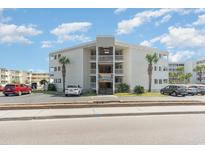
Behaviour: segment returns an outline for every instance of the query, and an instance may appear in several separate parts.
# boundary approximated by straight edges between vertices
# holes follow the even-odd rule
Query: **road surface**
[[[65,119],[47,120],[16,121],[0,121],[0,144],[205,144],[205,114],[189,114],[187,115],[166,115],[139,116],[117,117],[106,117],[84,118]]]

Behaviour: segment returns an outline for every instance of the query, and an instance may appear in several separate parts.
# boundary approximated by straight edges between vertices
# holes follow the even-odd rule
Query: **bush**
[[[96,91],[92,90],[86,90],[88,91],[84,91],[82,95],[85,96],[96,96]]]
[[[136,87],[135,85],[134,92],[134,93],[139,94],[145,93],[144,92],[144,87],[139,85],[137,85]]]
[[[129,85],[125,83],[121,83],[116,85],[117,91],[118,92],[129,92]]]
[[[56,87],[55,84],[49,83],[48,86],[48,91],[56,91]]]

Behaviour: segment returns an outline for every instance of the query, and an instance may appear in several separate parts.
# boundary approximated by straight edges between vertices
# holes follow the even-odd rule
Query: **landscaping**
[[[140,96],[153,97],[166,97],[166,95],[162,95],[161,93],[157,92],[146,92],[144,93],[139,94],[133,93],[116,93],[113,95],[118,96]]]

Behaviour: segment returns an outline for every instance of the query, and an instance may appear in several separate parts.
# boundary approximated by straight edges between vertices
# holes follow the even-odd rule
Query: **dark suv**
[[[161,94],[165,94],[175,96],[181,95],[182,96],[186,96],[187,94],[186,87],[185,86],[177,85],[169,85],[160,90],[160,91]]]

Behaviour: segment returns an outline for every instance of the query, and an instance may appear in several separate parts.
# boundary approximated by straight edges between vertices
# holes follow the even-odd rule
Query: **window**
[[[161,71],[161,66],[159,66],[159,71]]]
[[[55,61],[57,59],[57,55],[55,55],[54,57]]]
[[[61,79],[58,79],[58,83],[61,83]]]
[[[54,67],[54,71],[57,71],[57,67]]]
[[[118,83],[122,83],[123,82],[123,78],[119,76],[120,77],[115,77],[115,82]]]
[[[58,71],[61,71],[61,67],[59,65],[58,67]]]
[[[159,84],[162,84],[162,79],[159,79]]]
[[[54,71],[54,67],[50,67],[50,72],[53,72]]]
[[[157,71],[157,66],[154,66],[154,71]]]
[[[91,76],[90,79],[91,84],[92,82],[96,82],[96,77],[95,76]]]
[[[166,71],[168,69],[165,67],[164,66],[163,71]]]
[[[61,54],[58,54],[58,58],[62,57],[61,56]]]
[[[158,80],[156,79],[154,79],[154,83],[157,84],[158,84]]]
[[[166,82],[169,80],[165,79],[163,81],[164,83],[168,83]]]

